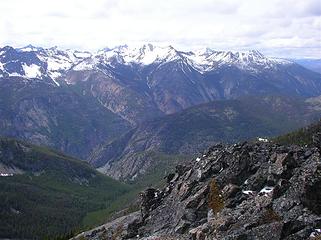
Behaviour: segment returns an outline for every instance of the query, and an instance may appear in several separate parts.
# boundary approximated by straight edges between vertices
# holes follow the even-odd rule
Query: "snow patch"
[[[250,190],[242,190],[242,193],[248,195],[254,195],[254,191]]]
[[[221,66],[226,65],[235,66],[241,69],[243,69],[256,72],[259,69],[265,69],[274,68],[278,65],[283,64],[291,64],[293,63],[285,59],[269,58],[264,56],[263,54],[256,50],[252,50],[244,52],[221,51],[217,51],[213,50],[207,48],[206,50],[202,49],[190,54],[185,54],[190,63],[194,68],[202,73],[218,68]]]
[[[92,59],[85,60],[79,63],[75,66],[74,65],[73,70],[77,71],[81,71],[90,70],[94,69],[95,67],[99,62],[100,61],[96,58],[92,58]]]
[[[0,173],[0,177],[9,177],[14,175],[11,173]]]
[[[263,188],[260,192],[260,193],[264,193],[265,194],[273,192],[274,188],[275,187],[271,187],[267,186]]]
[[[16,72],[11,72],[13,73],[9,73],[9,76],[12,77],[24,77],[24,76]]]
[[[28,52],[35,51],[37,50],[31,47],[28,47],[24,48],[18,49],[23,52]]]
[[[41,67],[37,65],[33,64],[32,63],[29,67],[27,64],[23,64],[22,66],[25,73],[25,76],[28,78],[34,78],[41,77]]]
[[[266,138],[264,138],[258,137],[258,139],[257,137],[258,141],[263,142],[268,142],[270,141]]]
[[[316,238],[320,236],[321,236],[321,229],[315,229],[310,235],[309,237],[312,238]]]
[[[53,82],[58,86],[60,86],[59,82],[56,81],[55,78],[52,78]]]
[[[102,56],[106,62],[111,62],[112,59],[116,59],[118,62],[122,62],[126,64],[133,63],[144,65],[149,65],[154,63],[158,63],[164,61],[171,61],[178,58],[177,52],[174,48],[170,46],[166,47],[159,47],[148,44],[141,47],[130,47],[126,45],[117,47],[112,49],[105,49],[98,52],[98,55]]]

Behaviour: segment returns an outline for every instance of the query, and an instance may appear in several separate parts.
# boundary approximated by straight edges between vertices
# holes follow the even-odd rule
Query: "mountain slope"
[[[85,96],[79,92],[66,86],[60,87],[38,80],[28,81],[24,78],[18,77],[10,77],[8,78],[0,78],[0,133],[2,136],[15,137],[21,139],[30,141],[36,144],[50,146],[83,159],[85,159],[94,148],[108,139],[110,140],[129,129],[129,124],[124,120],[99,104],[96,99]]]
[[[51,150],[12,139],[4,138],[0,138],[0,185],[1,189],[0,196],[0,238],[46,239],[44,237],[52,237],[67,234],[74,230],[82,227],[82,221],[87,213],[108,207],[118,198],[129,191],[129,187],[102,175],[93,169],[86,163]]]
[[[23,48],[15,49],[9,46],[0,48],[0,77],[22,77],[30,79],[40,79],[49,83],[59,86],[59,83],[55,80],[60,77],[73,66],[79,62],[91,56],[91,54],[87,52],[83,52],[68,50],[64,51],[60,50],[56,47],[45,49],[30,45]]]
[[[303,146],[305,145],[318,147],[321,148],[321,141],[320,143],[321,137],[321,119],[319,122],[314,124],[290,133],[277,137],[274,141],[280,144],[295,144]]]
[[[217,51],[209,49],[187,52],[179,51],[171,46],[165,47],[160,47],[149,44],[139,47],[121,46],[110,49],[106,48],[95,53],[82,52],[69,50],[60,50],[56,48],[43,49],[30,46],[22,49],[14,49],[10,47],[0,48],[0,77],[22,77],[27,81],[41,81],[61,87],[68,85],[76,89],[86,96],[95,99],[104,107],[120,116],[133,124],[137,124],[167,114],[174,113],[195,105],[221,99],[232,99],[247,95],[292,95],[308,97],[321,95],[321,75],[292,62],[287,60],[266,57],[258,51],[239,52],[223,51]]]
[[[321,73],[321,59],[294,59],[293,61],[305,67],[306,68],[316,72]]]
[[[163,48],[150,45],[145,45],[140,48],[133,48],[126,46],[121,46],[117,48],[104,50],[78,64],[73,68],[73,72],[69,72],[65,80],[69,84],[80,85],[82,89],[92,89],[88,93],[97,97],[106,107],[119,114],[124,118],[132,122],[137,123],[150,119],[153,115],[158,116],[162,113],[168,114],[177,112],[188,107],[219,99],[231,99],[246,95],[292,95],[308,97],[316,96],[321,94],[321,75],[306,69],[299,65],[286,60],[267,58],[257,51],[243,52],[228,52],[209,50],[195,52],[184,52],[178,51],[171,46]],[[133,115],[125,106],[132,105],[139,113],[144,112],[149,113],[148,118],[141,114]],[[97,71],[104,75],[106,80],[101,77],[96,81],[94,76]],[[126,102],[118,100],[124,98]],[[114,87],[105,87],[110,85]]]
[[[130,131],[118,139],[108,143],[95,151],[89,161],[101,171],[117,179],[128,179],[133,178],[150,171],[162,161],[156,155],[158,154],[176,154],[190,155],[203,150],[207,147],[218,142],[235,142],[256,137],[268,137],[277,135],[305,125],[319,118],[321,113],[320,104],[318,106],[302,99],[287,97],[248,97],[239,100],[217,101],[189,108],[181,112],[174,114],[139,125],[136,129]],[[170,161],[163,164],[170,166]],[[173,161],[173,165],[177,163]]]

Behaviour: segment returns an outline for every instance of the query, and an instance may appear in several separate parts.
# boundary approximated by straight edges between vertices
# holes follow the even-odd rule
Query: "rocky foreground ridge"
[[[204,155],[185,166],[177,166],[175,173],[167,175],[167,184],[162,190],[150,188],[141,193],[141,210],[115,220],[88,232],[82,233],[73,239],[147,239],[151,240],[162,239],[195,239],[199,240],[212,239],[264,239],[321,239],[321,169],[320,144],[321,134],[314,134],[314,146],[306,147],[301,147],[294,145],[284,146],[269,142],[243,143],[231,145],[216,145],[210,148]]]

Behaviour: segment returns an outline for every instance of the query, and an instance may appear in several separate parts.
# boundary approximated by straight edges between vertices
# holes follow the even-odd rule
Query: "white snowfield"
[[[257,138],[259,142],[268,142],[270,141],[266,138],[263,138],[259,137]]]
[[[32,64],[29,66],[25,64],[22,65],[24,66],[22,66],[24,70],[25,74],[26,77],[29,78],[34,78],[41,77],[41,67],[37,65],[33,64]]]
[[[6,177],[13,176],[13,174],[11,173],[0,173],[0,177]]]
[[[270,68],[280,64],[290,64],[293,62],[286,60],[266,57],[258,51],[254,50],[243,52],[221,51],[216,51],[208,48],[195,51],[196,52],[185,52],[176,50],[172,46],[164,47],[159,47],[148,44],[141,47],[130,47],[126,45],[117,47],[112,49],[105,49],[98,52],[94,57],[101,57],[106,63],[111,62],[111,60],[116,60],[124,64],[129,64],[133,63],[143,65],[148,65],[158,63],[168,62],[176,60],[181,60],[188,63],[197,70],[203,72],[210,71],[224,64],[234,65],[243,69],[243,68],[254,69],[255,66],[260,66],[266,68]]]
[[[22,52],[35,52],[38,58],[44,63],[45,68],[32,64],[26,64],[22,65],[25,73],[24,75],[12,72],[8,76],[20,76],[28,78],[39,78],[50,77],[56,85],[59,85],[58,81],[66,71],[71,70],[78,71],[82,71],[94,69],[100,70],[99,65],[114,67],[117,63],[128,65],[135,64],[141,66],[145,66],[153,64],[159,66],[168,62],[177,61],[184,71],[183,65],[186,64],[188,66],[187,71],[194,69],[202,74],[219,68],[222,66],[233,66],[253,72],[257,72],[266,69],[276,68],[280,65],[293,64],[293,62],[287,60],[267,57],[255,50],[241,52],[223,51],[218,51],[208,48],[188,52],[180,51],[171,46],[161,47],[148,44],[138,47],[133,47],[124,45],[113,48],[106,48],[93,53],[84,51],[68,50],[61,50],[56,47],[44,49],[35,47],[30,45],[24,48],[17,49]],[[5,63],[0,61],[0,70],[5,69]],[[6,54],[2,50],[0,55]]]

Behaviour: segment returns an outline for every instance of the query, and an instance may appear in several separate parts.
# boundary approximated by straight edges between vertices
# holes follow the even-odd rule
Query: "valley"
[[[163,47],[147,44],[139,47],[123,46],[102,49],[93,53],[83,51],[29,46],[21,48],[0,47],[0,188],[1,215],[0,220],[0,238],[53,239],[67,239],[83,231],[107,222],[112,229],[107,234],[115,232],[113,221],[121,216],[126,220],[127,214],[137,220],[130,234],[119,231],[119,238],[139,235],[168,234],[178,237],[177,232],[184,236],[195,227],[201,227],[208,211],[207,196],[211,176],[224,179],[219,183],[220,189],[229,184],[243,185],[235,180],[240,175],[250,177],[259,162],[265,172],[266,158],[272,158],[271,152],[294,151],[301,159],[303,152],[310,152],[304,145],[313,143],[311,134],[319,131],[319,127],[283,135],[318,121],[321,115],[321,74],[310,70],[290,60],[268,57],[255,50],[242,52],[205,49],[190,51],[180,51],[171,46]],[[172,219],[176,229],[169,228],[164,232],[154,226],[165,224],[153,217],[159,206],[177,211],[177,218]],[[235,176],[233,171],[243,166],[239,161],[244,160],[242,149],[256,156],[243,174],[238,172]],[[204,161],[208,163],[211,169],[207,169],[203,180],[198,178],[198,165]],[[196,212],[180,214],[184,211],[177,203],[191,205],[200,204]],[[259,175],[253,183],[256,192],[264,187],[265,176]],[[106,234],[102,228],[98,232],[89,234],[85,239],[102,239],[100,233]],[[218,173],[215,169],[227,160],[227,172]],[[300,144],[304,149],[290,145],[285,149],[278,145],[273,145],[274,141],[281,144]],[[148,208],[142,208],[143,219],[136,218],[141,204],[147,204]],[[229,162],[230,151],[238,153],[235,162]],[[231,205],[235,201],[253,201],[243,197],[229,199]],[[305,169],[305,162],[298,161],[297,169]],[[147,188],[160,197],[156,199],[150,197]],[[224,155],[219,165],[212,161]],[[192,193],[197,197],[195,201],[186,195]],[[164,186],[178,192],[172,195]],[[140,200],[141,194],[147,194],[147,199]],[[235,179],[225,179],[230,173]],[[152,220],[146,220],[146,214],[150,214]],[[315,220],[311,221],[310,226],[316,226]],[[311,150],[317,159],[317,150]],[[200,196],[195,193],[204,189]],[[159,201],[161,205],[155,205],[154,201]],[[269,143],[260,142],[260,138]],[[309,154],[308,161],[313,161]],[[271,153],[264,155],[265,150]]]

